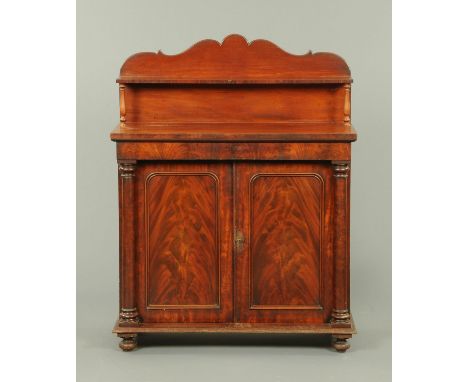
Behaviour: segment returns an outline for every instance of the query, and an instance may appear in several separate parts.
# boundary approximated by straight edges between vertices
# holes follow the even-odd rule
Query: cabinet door
[[[138,207],[137,222],[137,281],[138,309],[144,322],[232,322],[232,196],[232,163],[142,162],[138,164],[136,194]]]
[[[331,181],[332,177],[331,166],[318,162],[292,162],[283,164],[268,162],[243,162],[235,165],[235,208],[236,320],[240,322],[261,323],[321,323],[327,321],[331,313],[333,284],[332,277],[332,231],[331,226],[332,208]]]

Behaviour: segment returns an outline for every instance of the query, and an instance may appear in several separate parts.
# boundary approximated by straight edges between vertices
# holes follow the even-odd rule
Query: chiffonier
[[[120,257],[120,313],[113,332],[123,339],[119,346],[126,351],[136,348],[138,334],[168,332],[309,333],[329,335],[336,350],[345,352],[349,347],[347,341],[355,332],[350,306],[349,236],[351,143],[357,139],[351,124],[351,78],[349,69],[343,58],[330,53],[291,55],[267,40],[247,41],[240,35],[229,35],[222,43],[212,40],[201,41],[181,54],[138,53],[125,60],[117,80],[120,93],[120,123],[110,136],[116,143],[119,180]]]

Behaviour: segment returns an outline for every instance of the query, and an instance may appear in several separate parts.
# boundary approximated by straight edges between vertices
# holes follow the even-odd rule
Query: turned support
[[[141,320],[137,311],[135,294],[136,290],[135,263],[136,259],[135,248],[135,197],[134,192],[135,184],[135,180],[136,161],[119,161],[119,194],[120,226],[120,302],[119,325],[124,326],[133,326],[138,325]]]
[[[351,85],[349,84],[345,84],[344,87],[345,91],[344,104],[344,117],[343,121],[346,126],[350,126],[351,124]]]
[[[125,95],[125,85],[120,84],[119,87],[120,115],[120,123],[121,127],[125,127],[126,119],[126,114]]]
[[[334,327],[350,327],[349,298],[349,184],[348,180],[350,171],[349,162],[343,161],[341,162],[332,162],[334,179],[334,238],[333,242],[334,258],[334,305],[331,316],[331,322]]]
[[[119,337],[122,338],[121,342],[119,343],[119,347],[124,351],[131,351],[135,349],[137,345],[137,334],[133,333],[129,333],[131,334],[118,334]]]
[[[337,352],[345,352],[350,348],[350,344],[346,341],[352,337],[349,335],[333,335],[332,342],[333,340],[333,346]]]

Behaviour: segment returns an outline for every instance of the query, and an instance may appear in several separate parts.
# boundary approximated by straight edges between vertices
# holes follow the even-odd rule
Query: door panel
[[[182,307],[217,307],[219,303],[219,247],[218,242],[217,179],[213,174],[169,173],[154,173],[146,177],[145,201],[148,248],[147,269],[147,307],[155,308]]]
[[[320,301],[320,229],[323,192],[323,183],[320,177],[313,175],[303,175],[261,174],[252,178],[250,183],[251,251],[251,308],[284,307],[317,307]]]
[[[330,312],[332,287],[331,280],[331,233],[327,228],[326,220],[332,216],[329,189],[331,172],[328,165],[317,163],[252,163],[235,164],[235,205],[236,237],[244,237],[244,242],[237,241],[236,250],[236,266],[237,320],[241,322],[314,323],[325,322]]]
[[[137,196],[141,209],[138,218],[139,230],[138,244],[139,294],[139,308],[144,322],[220,322],[232,320],[232,200],[231,193],[232,175],[232,164],[176,163],[148,163],[140,166],[137,175]]]

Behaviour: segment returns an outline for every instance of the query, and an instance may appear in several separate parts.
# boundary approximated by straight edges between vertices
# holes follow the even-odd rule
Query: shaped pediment
[[[123,65],[117,82],[124,83],[191,83],[222,84],[237,83],[241,84],[296,83],[351,83],[350,71],[345,61],[336,54],[319,52],[315,53],[309,52],[303,55],[296,55],[288,53],[270,41],[260,39],[249,42],[241,35],[229,35],[221,43],[215,40],[202,40],[180,54],[172,55],[165,54],[161,51],[138,53],[128,58]]]

